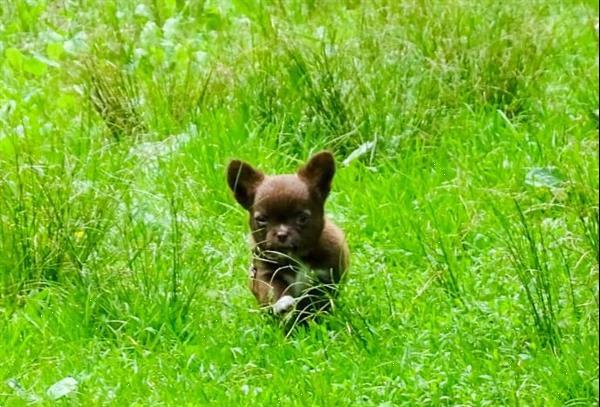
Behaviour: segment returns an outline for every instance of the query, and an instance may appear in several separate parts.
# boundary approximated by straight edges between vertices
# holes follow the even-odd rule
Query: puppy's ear
[[[247,163],[237,160],[233,160],[228,164],[227,178],[229,187],[234,193],[236,199],[245,209],[249,209],[252,205],[254,201],[255,190],[264,178],[264,174],[254,168]]]
[[[330,152],[324,151],[318,153],[309,159],[309,161],[298,171],[298,175],[309,183],[320,195],[323,200],[325,200],[329,193],[331,188],[331,182],[335,173],[335,163],[333,155]]]

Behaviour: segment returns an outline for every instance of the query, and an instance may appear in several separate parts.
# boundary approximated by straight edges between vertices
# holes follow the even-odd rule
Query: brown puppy
[[[228,167],[228,183],[237,200],[249,213],[249,222],[252,236],[253,258],[249,286],[261,306],[271,306],[275,314],[280,314],[296,308],[304,320],[307,315],[329,307],[329,299],[347,268],[349,260],[349,251],[342,231],[324,216],[324,205],[331,188],[331,182],[335,172],[334,157],[328,152],[320,152],[312,157],[296,174],[268,176],[239,160],[231,161]]]

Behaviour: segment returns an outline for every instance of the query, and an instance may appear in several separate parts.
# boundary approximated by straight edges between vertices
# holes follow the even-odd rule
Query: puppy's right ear
[[[326,199],[330,191],[332,179],[335,173],[335,163],[333,155],[327,151],[323,151],[316,154],[310,158],[306,165],[299,169],[298,175],[308,181],[310,185],[318,191],[323,201]]]
[[[245,162],[237,160],[233,160],[228,164],[227,178],[229,187],[234,193],[236,199],[245,209],[249,209],[252,205],[254,201],[255,190],[264,178],[264,174],[254,168]]]

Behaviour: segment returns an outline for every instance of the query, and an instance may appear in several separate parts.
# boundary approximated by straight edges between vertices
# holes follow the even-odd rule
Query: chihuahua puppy
[[[337,285],[349,266],[349,251],[343,232],[324,215],[324,204],[330,191],[335,169],[334,157],[328,152],[320,152],[314,156],[294,174],[266,175],[244,162],[235,159],[229,163],[227,174],[228,184],[238,203],[248,211],[253,257],[250,275],[249,286],[260,305],[271,308],[275,314],[283,314],[296,309],[300,315],[300,319],[304,319],[318,311],[329,309],[331,296],[336,292]]]

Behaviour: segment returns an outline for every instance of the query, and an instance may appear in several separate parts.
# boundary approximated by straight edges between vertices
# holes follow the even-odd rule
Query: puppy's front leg
[[[291,310],[294,306],[296,302],[296,299],[290,295],[284,295],[276,301],[272,308],[274,313],[277,314],[282,314],[286,312]]]
[[[295,303],[295,299],[291,295],[287,294],[289,287],[286,281],[269,268],[265,268],[258,264],[253,264],[251,268],[251,273],[249,283],[250,288],[260,305],[264,307],[272,305],[272,309],[275,314],[285,313],[293,307]]]

